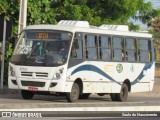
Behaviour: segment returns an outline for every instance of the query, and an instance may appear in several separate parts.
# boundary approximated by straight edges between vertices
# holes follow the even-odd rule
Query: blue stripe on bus
[[[93,65],[83,65],[79,67],[74,70],[71,74],[72,75],[76,73],[82,71],[86,71],[84,70],[88,71],[92,71],[100,74],[108,79],[117,83],[117,84],[121,84],[115,80],[104,72],[100,69],[97,67]]]
[[[131,81],[131,85],[133,85],[140,81],[145,75],[143,75],[143,71],[149,69],[150,69],[153,64],[154,63],[148,63],[150,64],[145,64],[144,68],[142,70],[137,78],[132,82]]]
[[[83,65],[81,66],[80,66],[74,70],[71,74],[72,75],[78,72],[83,71],[92,71],[100,74],[105,77],[111,81],[115,82],[120,85],[122,83],[118,82],[107,74],[97,67],[93,65]],[[133,85],[140,81],[143,77],[144,77],[143,72],[145,70],[150,69],[153,64],[154,63],[148,63],[150,64],[145,64],[144,68],[142,70],[136,79],[132,82],[131,81],[131,85]],[[137,81],[138,79],[139,81]]]

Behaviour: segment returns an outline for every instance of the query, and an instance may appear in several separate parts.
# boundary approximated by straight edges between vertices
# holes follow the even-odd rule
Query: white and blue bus
[[[9,72],[8,83],[10,89],[20,89],[23,99],[32,99],[35,94],[48,94],[65,95],[68,102],[74,102],[80,99],[87,99],[90,94],[96,94],[102,96],[108,94],[110,95],[112,101],[126,101],[129,92],[137,92],[152,91],[154,83],[154,71],[155,67],[154,54],[154,47],[152,37],[152,35],[145,33],[131,32],[128,30],[128,26],[122,25],[101,25],[100,27],[90,26],[87,21],[68,21],[62,20],[56,25],[30,25],[23,30],[18,40],[9,64]]]

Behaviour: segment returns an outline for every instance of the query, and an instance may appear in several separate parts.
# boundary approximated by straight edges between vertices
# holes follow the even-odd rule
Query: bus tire
[[[88,99],[90,95],[90,93],[84,93],[78,97],[80,98],[78,99]]]
[[[34,95],[33,92],[25,90],[21,90],[21,94],[24,100],[25,99],[32,99]]]
[[[113,101],[117,101],[118,100],[117,97],[117,93],[110,93],[111,100]]]
[[[121,87],[121,89],[120,93],[117,93],[117,100],[123,102],[127,100],[128,96],[128,87],[124,82]]]
[[[104,96],[106,94],[104,93],[97,93],[98,96]]]
[[[76,83],[73,84],[73,85],[70,93],[66,93],[66,98],[68,102],[74,102],[78,101],[79,96],[80,92],[79,85]]]

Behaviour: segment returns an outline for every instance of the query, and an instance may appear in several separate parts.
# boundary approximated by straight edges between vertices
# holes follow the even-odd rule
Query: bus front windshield
[[[65,64],[65,63],[67,60],[69,48],[72,37],[72,33],[68,32],[60,31],[49,31],[43,30],[39,31],[31,30],[27,30],[22,33],[16,45],[10,62],[14,64],[20,65],[39,66],[57,66]]]

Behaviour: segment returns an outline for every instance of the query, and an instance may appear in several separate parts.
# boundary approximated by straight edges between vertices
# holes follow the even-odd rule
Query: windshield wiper
[[[33,48],[30,52],[24,59],[22,62],[23,65],[25,61],[30,58],[31,54],[32,54],[36,47],[40,45],[39,41],[37,44],[35,44]]]
[[[26,59],[28,59],[31,55],[35,49],[37,45],[38,47],[40,45],[39,41],[37,44],[35,44],[33,48],[27,56]]]

